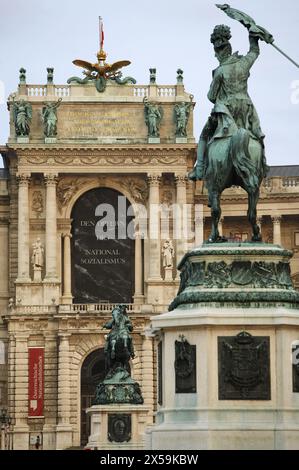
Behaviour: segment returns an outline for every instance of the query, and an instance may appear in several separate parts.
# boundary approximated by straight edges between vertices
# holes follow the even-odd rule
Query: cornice
[[[259,198],[259,203],[263,202],[267,202],[270,203],[273,201],[285,200],[292,199],[299,199],[299,188],[297,193],[282,193],[272,194],[268,196],[262,197]],[[224,196],[220,199],[223,203],[231,201],[238,201],[243,203],[247,203],[248,199],[245,195],[245,197],[242,196],[238,197],[238,195],[234,195],[230,196]],[[208,201],[208,197],[209,196],[200,194],[200,195],[195,194],[195,199],[200,201],[204,201],[204,202]]]
[[[32,172],[43,170],[51,168],[51,171],[59,172],[75,168],[88,169],[100,167],[111,168],[115,169],[116,166],[121,166],[122,169],[131,167],[140,168],[145,167],[150,168],[154,165],[160,165],[164,167],[174,166],[185,167],[190,157],[191,150],[172,148],[163,149],[159,148],[155,149],[147,148],[142,149],[138,147],[133,149],[126,148],[100,149],[93,150],[89,149],[64,150],[38,151],[33,149],[24,151],[22,150],[18,152],[18,168]]]
[[[172,152],[179,153],[177,152],[195,151],[198,145],[194,143],[184,144],[146,144],[148,143],[140,144],[125,145],[105,144],[84,144],[62,143],[59,145],[55,144],[47,145],[41,143],[29,144],[24,144],[10,143],[9,149],[5,147],[6,152],[8,149],[18,152],[18,155],[29,154],[33,151],[37,151],[45,153],[48,155],[54,154],[61,151],[74,153],[74,151],[91,153],[90,151],[99,153],[108,152],[118,152],[122,153],[127,152],[143,152],[155,153],[159,151],[162,152]]]

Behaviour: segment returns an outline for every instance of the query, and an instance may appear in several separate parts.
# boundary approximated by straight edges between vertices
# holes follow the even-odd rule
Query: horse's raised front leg
[[[219,241],[223,240],[222,239],[219,235],[219,233],[218,226],[221,215],[220,198],[220,194],[217,192],[212,192],[209,196],[209,201],[211,206],[212,226],[212,230],[210,236],[208,240],[211,243]]]
[[[261,233],[260,232],[260,228],[257,224],[257,210],[256,210],[259,197],[259,190],[257,189],[256,191],[252,191],[248,192],[248,219],[252,227],[253,234],[252,235],[252,241],[258,242],[262,241]]]

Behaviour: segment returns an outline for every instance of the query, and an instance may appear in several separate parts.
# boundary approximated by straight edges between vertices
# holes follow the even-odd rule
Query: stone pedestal
[[[148,143],[153,144],[160,144],[160,138],[158,137],[148,137]]]
[[[42,280],[42,275],[41,277],[42,272],[42,268],[41,267],[37,267],[35,266],[33,270],[33,281],[36,282],[41,282]]]
[[[181,273],[181,285],[177,296],[170,306],[169,312],[152,318],[152,328],[160,342],[158,349],[159,379],[158,389],[159,403],[155,425],[147,430],[146,449],[298,449],[299,435],[299,396],[293,383],[292,347],[299,338],[299,293],[293,289],[290,276],[289,259],[293,254],[277,245],[245,243],[226,243],[222,244],[206,244],[186,254],[179,266]]]
[[[168,281],[172,281],[173,279],[173,269],[174,268],[166,266],[168,267],[165,267],[165,280]]]
[[[145,430],[150,421],[149,414],[150,408],[143,405],[117,404],[111,404],[109,405],[95,405],[86,410],[91,420],[91,433],[86,448],[96,450],[105,450],[144,449]]]
[[[188,142],[187,137],[176,137],[176,143],[186,143]]]
[[[53,144],[57,142],[57,138],[55,137],[45,137],[45,144]]]
[[[17,143],[25,143],[25,144],[29,143],[29,136],[18,136],[17,139]]]

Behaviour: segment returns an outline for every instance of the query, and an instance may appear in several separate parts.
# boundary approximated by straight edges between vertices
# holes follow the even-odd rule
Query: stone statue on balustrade
[[[149,103],[147,97],[145,97],[143,101],[144,103],[145,122],[148,128],[148,137],[153,138],[158,138],[160,135],[160,126],[163,116],[163,110],[161,106],[160,106],[156,103]]]
[[[32,118],[32,108],[31,104],[24,100],[18,101],[13,101],[13,118],[15,127],[16,135],[22,137],[28,137],[30,132],[30,125]]]
[[[57,120],[58,122],[57,113],[57,109],[60,105],[62,100],[61,97],[57,102],[49,103],[45,103],[45,106],[43,107],[42,114],[44,126],[44,133],[47,138],[55,137],[57,134]]]
[[[103,328],[111,330],[107,336],[104,349],[106,369],[106,376],[103,382],[98,385],[96,391],[95,404],[126,403],[142,404],[143,400],[140,389],[139,384],[131,378],[130,367],[130,360],[135,358],[133,340],[131,334],[133,330],[133,325],[127,314],[126,305],[117,305],[112,312],[112,319],[104,324]]]
[[[174,107],[174,118],[176,126],[176,136],[179,137],[187,137],[187,126],[189,118],[190,112],[192,105],[192,101],[193,97],[191,94],[190,98],[190,102],[188,103],[184,102],[176,104]]]
[[[33,251],[32,252],[31,262],[33,267],[34,279],[36,281],[41,281],[41,272],[42,268],[44,265],[44,248],[41,242],[40,238],[37,238],[36,242],[33,243],[32,246]]]

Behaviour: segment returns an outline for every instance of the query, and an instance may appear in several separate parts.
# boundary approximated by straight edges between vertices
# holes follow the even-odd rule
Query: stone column
[[[186,240],[187,232],[187,222],[186,217],[187,213],[186,208],[187,197],[186,192],[186,182],[187,180],[185,174],[180,174],[175,176],[176,186],[176,199],[177,213],[174,217],[174,222],[176,226],[175,232],[176,242],[176,254],[177,266],[183,257],[187,250],[187,238]]]
[[[262,236],[262,222],[263,216],[257,216],[257,224],[260,228],[260,232]]]
[[[159,188],[161,177],[160,175],[148,175],[149,189],[149,280],[161,280],[161,265],[160,232],[160,207],[159,209],[160,201]]]
[[[18,192],[18,281],[26,282],[30,282],[29,269],[29,189],[30,175],[19,175],[18,178],[19,189]]]
[[[14,448],[20,450],[28,450],[28,335],[25,333],[18,333],[15,337],[15,361],[14,368],[15,366],[14,375],[14,398],[15,396],[14,408],[15,412],[14,417]]]
[[[194,246],[195,248],[200,246],[204,241],[204,222],[203,209],[203,205],[201,204],[196,204],[195,207],[194,227],[195,235]]]
[[[71,280],[71,245],[70,240],[72,236],[70,232],[67,232],[63,234],[64,263],[63,270],[64,279],[63,280],[63,291],[62,304],[68,304],[72,303]]]
[[[57,254],[57,231],[56,208],[56,175],[51,174],[45,175],[46,189],[46,277],[45,275],[46,280],[52,280],[57,281],[57,264],[56,260]]]
[[[204,222],[205,218],[202,216],[195,216],[195,222],[194,220],[195,226],[195,244],[194,246],[195,248],[200,246],[204,241]]]
[[[69,424],[70,418],[70,402],[71,404],[70,395],[70,359],[69,342],[69,338],[70,334],[64,333],[59,334],[60,341],[59,346],[58,369],[58,424]]]
[[[151,407],[151,411],[149,415],[152,421],[153,414],[154,400],[154,382],[153,359],[153,338],[146,334],[141,338],[143,338],[142,347],[142,393],[144,400],[144,404]]]
[[[57,449],[62,449],[71,446],[72,442],[71,433],[70,417],[71,407],[71,399],[70,394],[71,390],[70,383],[70,359],[69,340],[70,334],[66,333],[59,333],[59,338],[58,369],[58,414],[57,437]]]
[[[221,217],[219,223],[218,228],[220,237],[224,236],[223,235],[223,227],[224,217]]]
[[[143,292],[143,269],[142,248],[142,241],[141,234],[139,228],[139,224],[138,220],[135,220],[135,284],[134,303],[138,304],[142,304],[144,299]]]
[[[56,447],[55,438],[56,434],[57,418],[57,360],[58,351],[57,348],[57,334],[53,331],[45,331],[44,334],[45,356],[44,393],[44,398],[47,409],[47,416],[43,428],[43,448],[46,450],[54,450]]]
[[[282,217],[279,215],[280,216],[275,216],[271,217],[273,225],[273,243],[276,244],[281,245],[281,221]]]
[[[9,249],[9,221],[7,217],[0,217],[0,264],[1,268],[0,287],[0,297],[3,299],[8,299],[9,295],[9,259],[8,255]]]
[[[8,374],[7,391],[8,413],[14,421],[15,416],[15,378],[16,346],[16,342],[15,335],[9,332],[8,355],[8,361],[7,359],[8,367]]]

